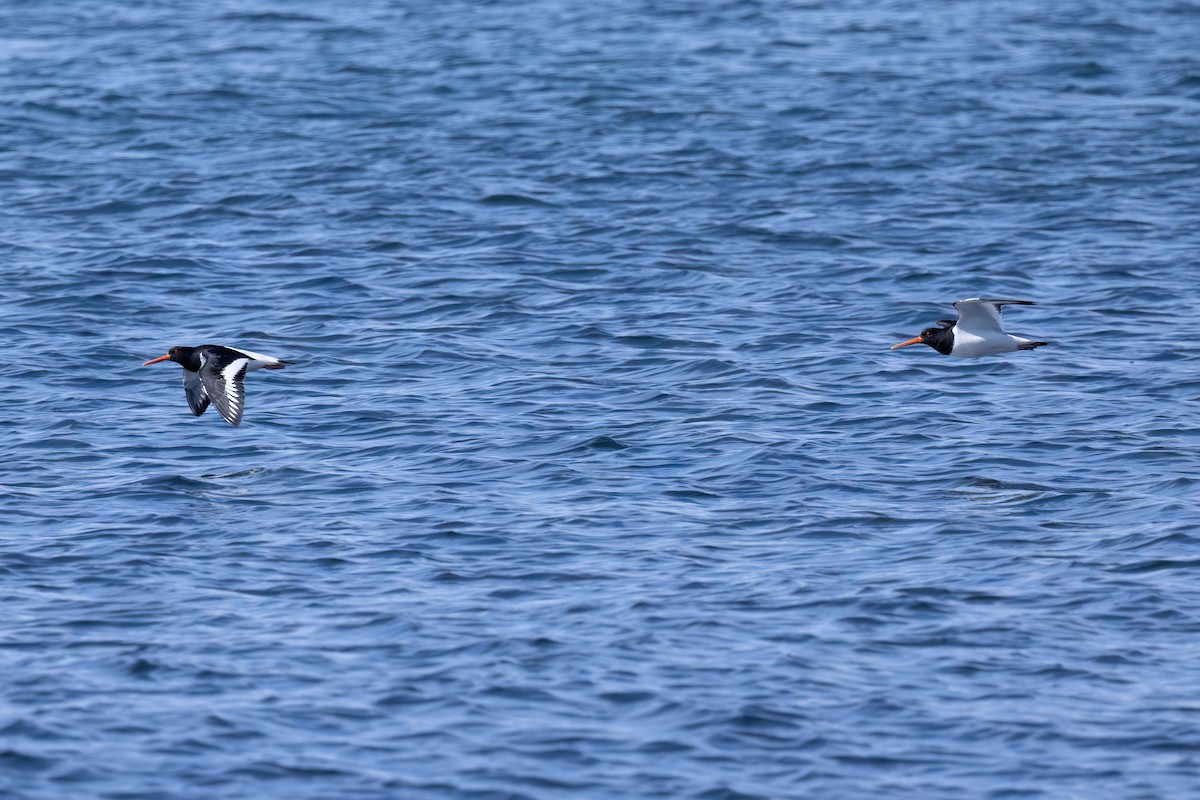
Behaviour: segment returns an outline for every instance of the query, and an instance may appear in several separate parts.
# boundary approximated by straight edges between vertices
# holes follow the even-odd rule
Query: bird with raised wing
[[[241,422],[244,406],[244,393],[243,380],[247,372],[262,369],[276,370],[285,368],[290,362],[244,350],[218,345],[206,344],[195,347],[177,346],[171,348],[167,354],[144,362],[143,366],[169,360],[181,364],[183,368],[183,383],[188,404],[194,415],[201,416],[212,402],[224,420],[235,427]]]
[[[926,328],[919,336],[891,347],[892,350],[916,344],[927,344],[942,354],[962,358],[971,358],[1021,350],[1031,350],[1050,343],[1026,339],[1003,332],[1001,325],[1001,308],[1005,305],[1036,305],[1033,301],[1009,299],[983,298],[971,298],[957,301],[953,304],[959,315],[958,320],[939,320],[939,328]]]

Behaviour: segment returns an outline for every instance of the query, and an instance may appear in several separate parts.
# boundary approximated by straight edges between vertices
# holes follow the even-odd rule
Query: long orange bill
[[[170,360],[170,355],[169,353],[162,356],[153,359],[146,362],[144,362],[142,366],[146,366],[166,360]]]
[[[919,336],[901,343],[895,345],[888,349],[893,350],[911,345],[922,343],[922,338]],[[155,360],[161,360],[160,358]]]

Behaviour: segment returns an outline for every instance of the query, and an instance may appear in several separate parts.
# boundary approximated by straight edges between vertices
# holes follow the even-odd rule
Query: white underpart
[[[1000,309],[992,303],[975,298],[957,301],[954,305],[959,314],[959,318],[953,329],[954,336],[953,347],[950,355],[962,358],[971,358],[1007,352],[1016,351],[1020,344],[1034,341],[1010,335],[1002,331]]]
[[[961,358],[971,358],[1019,350],[1020,344],[1034,341],[1010,335],[1002,332],[983,332],[963,330],[961,322],[954,327],[954,337],[953,346],[950,355]]]
[[[238,348],[229,348],[241,354],[248,359],[247,372],[254,371],[266,366],[280,363],[280,359],[273,357]],[[232,363],[240,363],[240,359]],[[226,378],[227,382],[232,379]]]

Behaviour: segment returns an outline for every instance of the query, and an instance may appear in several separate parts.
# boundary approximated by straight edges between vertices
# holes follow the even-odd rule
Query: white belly
[[[971,358],[1016,351],[1018,347],[1019,342],[1015,337],[1002,333],[980,335],[956,329],[954,333],[954,344],[950,355],[961,358]]]

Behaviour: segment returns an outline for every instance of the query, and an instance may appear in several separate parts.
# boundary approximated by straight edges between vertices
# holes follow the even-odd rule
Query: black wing
[[[989,303],[997,307],[998,308],[1005,305],[1035,305],[1036,301],[1032,301],[1013,299],[989,298],[977,298],[980,302]]]
[[[207,394],[224,420],[235,427],[240,423],[244,407],[244,391],[243,382],[250,360],[245,357],[228,358],[223,355],[207,354],[198,374]]]
[[[183,370],[183,383],[189,407],[195,416],[201,416],[211,403],[198,373],[186,369]]]

